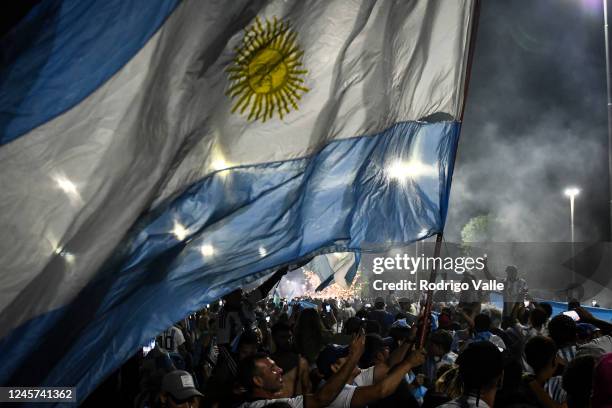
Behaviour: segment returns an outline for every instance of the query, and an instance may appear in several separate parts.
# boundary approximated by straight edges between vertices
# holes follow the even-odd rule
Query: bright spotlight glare
[[[577,196],[580,192],[581,191],[577,188],[575,187],[565,188],[564,194],[568,197],[572,197]]]
[[[410,161],[397,161],[391,164],[386,170],[388,178],[402,181],[411,178],[427,175],[435,175],[435,170],[432,166],[424,164],[418,161],[412,160]]]
[[[267,251],[265,247],[259,247],[259,254],[261,258],[262,256],[262,258],[266,256],[267,255]]]
[[[74,203],[81,203],[82,201],[80,194],[75,184],[71,180],[66,177],[62,175],[57,174],[52,176],[54,180],[58,186],[70,199]]]
[[[224,157],[220,156],[218,158],[214,160],[211,164],[212,169],[215,171],[221,171],[227,169],[231,167],[231,163],[227,162]]]
[[[187,228],[186,228],[181,224],[179,222],[175,220],[174,223],[174,227],[172,231],[171,231],[176,237],[179,241],[183,241],[187,236],[189,232]]]
[[[213,246],[208,244],[205,244],[200,247],[200,251],[203,257],[209,257],[213,255],[214,253],[214,248]]]

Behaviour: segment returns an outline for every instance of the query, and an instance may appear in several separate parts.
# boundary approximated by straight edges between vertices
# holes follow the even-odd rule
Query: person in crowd
[[[219,346],[229,347],[236,336],[238,336],[242,331],[247,329],[254,330],[256,326],[256,317],[255,310],[259,301],[263,299],[288,271],[288,266],[280,269],[276,272],[260,286],[247,295],[244,294],[242,288],[237,289],[226,295],[223,299],[223,306],[218,315],[217,342]]]
[[[526,281],[523,279],[518,277],[518,270],[516,266],[512,265],[507,266],[505,271],[506,275],[506,278],[499,280],[490,271],[488,267],[488,260],[485,256],[484,261],[484,266],[483,271],[487,279],[492,280],[496,280],[504,284],[504,288],[502,293],[504,304],[502,315],[505,317],[510,316],[516,303],[523,303],[528,292],[528,287]]]
[[[325,344],[328,344],[331,340],[333,333],[325,328],[316,309],[309,308],[303,310],[299,313],[294,330],[294,338],[297,351],[306,358],[310,365],[314,365],[318,354]]]
[[[173,408],[192,407],[197,408],[200,404],[200,398],[204,396],[196,389],[193,378],[188,372],[180,370],[176,370],[166,374],[163,378],[161,388],[160,401],[163,407]]]
[[[229,300],[223,307],[215,302],[162,333],[151,351],[144,349],[134,359],[134,379],[131,393],[124,390],[121,380],[113,389],[124,394],[122,401],[134,401],[134,407],[204,406],[212,408],[259,408],[265,406],[276,408],[311,406],[387,408],[481,407],[610,408],[610,373],[612,369],[612,324],[596,318],[577,303],[571,305],[579,318],[561,314],[548,320],[550,304],[513,302],[513,312],[504,319],[504,330],[500,330],[501,312],[492,305],[474,302],[455,307],[445,301],[434,301],[431,312],[438,317],[426,336],[427,353],[412,350],[420,326],[418,318],[412,325],[406,316],[408,298],[400,298],[395,307],[403,310],[394,317],[387,311],[390,300],[358,298],[351,301],[303,296],[285,302],[276,295],[253,305],[254,324],[243,318],[249,302],[242,294],[236,309]],[[354,315],[349,314],[330,330],[325,327],[321,314],[327,313],[342,317],[352,304],[369,305]],[[217,326],[222,322],[235,323],[231,333],[232,341],[219,347],[215,340],[228,331]],[[168,384],[162,384],[165,375],[176,372]],[[180,390],[199,393],[186,396]],[[176,378],[184,378],[179,388]],[[361,338],[362,344],[355,344],[355,338]]]
[[[353,307],[350,302],[346,301],[342,301],[342,303],[341,320],[345,322],[349,319],[355,317],[356,313],[356,311]]]
[[[459,367],[458,372],[458,381],[461,383],[462,395],[440,406],[443,408],[472,408],[476,407],[485,408],[493,407],[498,387],[502,381],[503,371],[503,359],[502,352],[494,345],[486,340],[469,344],[466,348],[459,356],[456,361]]]
[[[183,332],[177,323],[166,330],[159,336],[157,340],[159,344],[160,348],[164,349],[167,353],[179,353],[185,355],[187,352],[185,345],[186,341]]]
[[[336,326],[338,322],[336,316],[336,310],[334,306],[334,302],[326,301],[321,306],[320,316],[325,329],[332,333],[336,333]]]
[[[462,290],[459,296],[459,304],[460,306],[476,304],[476,303],[481,304],[485,299],[485,295],[483,291],[476,289],[472,283],[472,282],[478,279],[473,275],[471,271],[465,271],[462,276],[461,283],[466,284],[469,286],[466,290]]]
[[[480,313],[474,319],[474,325],[468,338],[464,340],[461,346],[457,345],[461,342],[461,338],[457,337],[454,340],[454,350],[460,350],[473,342],[486,341],[490,342],[496,346],[501,350],[505,350],[506,346],[503,340],[498,336],[491,333],[491,321],[489,316],[483,313]]]
[[[270,356],[283,371],[283,388],[280,394],[284,397],[294,397],[298,395],[308,394],[311,390],[311,386],[308,361],[295,350],[292,331],[290,326],[286,323],[279,322],[272,327],[272,336],[275,347],[275,352]]]
[[[254,355],[259,351],[260,343],[260,337],[253,331],[245,331],[239,336],[235,351],[225,348],[220,348],[217,363],[205,388],[207,399],[213,403],[223,407],[230,407],[235,402],[238,391],[235,386],[235,382],[238,374],[238,366],[240,362]]]
[[[581,345],[586,344],[592,341],[597,338],[601,335],[601,330],[597,327],[590,323],[580,323],[580,322],[576,324],[577,342],[577,348]]]
[[[359,367],[363,369],[373,368],[377,366],[385,368],[385,373],[388,368],[387,366],[391,351],[394,341],[392,337],[383,338],[378,334],[374,333],[366,334],[365,349],[359,364]]]
[[[558,352],[562,365],[566,366],[575,357],[576,351],[576,345],[577,335],[576,322],[570,317],[563,314],[560,314],[551,319],[548,326],[549,335],[558,347]]]
[[[291,398],[279,398],[283,387],[282,369],[270,358],[264,354],[257,354],[241,362],[239,370],[239,380],[245,391],[243,398],[244,402],[238,407],[243,408],[259,408],[280,402],[288,405],[293,408],[322,408],[330,406],[351,376],[363,352],[365,344],[365,336],[359,335],[352,341],[347,353],[345,364],[329,376],[327,381],[315,393],[299,395]]]
[[[525,403],[535,407],[550,408],[557,408],[562,405],[557,401],[563,401],[567,398],[565,392],[561,387],[561,382],[557,381],[553,382],[555,385],[551,388],[549,382],[554,376],[556,372],[560,358],[557,354],[557,347],[554,341],[548,337],[540,336],[535,336],[528,340],[525,346],[525,357],[526,361],[532,369],[534,374],[526,375],[523,380],[521,391]]]
[[[140,391],[134,401],[134,408],[152,407],[159,404],[159,395],[163,377],[168,373],[177,370],[166,350],[161,348],[157,342],[155,346],[143,359],[140,366]]]
[[[544,325],[547,319],[545,311],[539,307],[536,307],[529,312],[528,320],[528,324],[524,325],[520,323],[517,318],[512,320],[513,324],[503,332],[506,337],[504,339],[505,343],[509,346],[508,349],[512,356],[521,359],[524,368],[527,372],[532,373],[523,357],[524,348],[527,341],[531,338],[539,335],[543,335],[544,331]],[[517,303],[515,306],[515,310],[524,310],[524,306]]]
[[[593,386],[593,373],[597,359],[589,355],[574,358],[568,365],[565,370],[562,377],[562,386],[567,394],[567,404],[568,408],[588,408],[590,405],[590,398]]]
[[[591,401],[591,408],[608,408],[612,406],[612,387],[610,386],[612,383],[612,353],[607,353],[602,356],[597,363],[595,369],[593,376],[593,385]]]
[[[353,369],[351,374],[347,379],[343,388],[335,399],[329,406],[333,408],[358,408],[378,402],[392,395],[403,380],[406,374],[423,363],[425,355],[424,350],[413,350],[406,357],[391,368],[385,365],[375,366],[362,370],[357,367]],[[341,371],[348,363],[347,355],[348,351],[346,347],[334,345],[329,345],[321,351],[317,363],[319,371],[327,382],[332,375]],[[409,350],[406,346],[405,351]]]
[[[374,304],[374,309],[368,313],[368,319],[376,321],[380,326],[381,332],[379,334],[386,335],[391,325],[395,320],[393,315],[389,313],[385,310],[386,306],[385,301],[382,297],[376,297]]]
[[[401,319],[405,319],[411,325],[415,323],[417,319],[417,311],[415,306],[408,297],[401,297],[398,299],[399,309],[399,314],[401,314]]]
[[[451,333],[445,330],[440,329],[431,333],[429,340],[428,355],[423,367],[423,372],[426,377],[428,388],[432,388],[432,384],[437,380],[439,369],[443,366],[451,366],[456,362],[457,354],[450,350],[453,342],[453,337]]]

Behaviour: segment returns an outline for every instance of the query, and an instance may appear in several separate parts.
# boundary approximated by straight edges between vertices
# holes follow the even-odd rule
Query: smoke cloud
[[[535,1],[482,2],[480,21],[461,138],[454,174],[449,212],[445,234],[448,241],[460,241],[461,228],[474,216],[489,214],[497,221],[493,223],[492,240],[503,242],[551,242],[570,241],[569,200],[563,196],[564,187],[578,185],[582,190],[576,201],[575,223],[577,241],[607,240],[609,232],[608,209],[607,125],[605,57],[602,2],[549,0]]]

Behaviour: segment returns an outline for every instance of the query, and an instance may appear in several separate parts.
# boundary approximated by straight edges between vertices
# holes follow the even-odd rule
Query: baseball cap
[[[384,338],[379,335],[375,333],[370,333],[366,335],[365,342],[365,347],[364,352],[361,359],[361,364],[368,365],[377,353],[381,351],[386,347],[391,347],[394,341],[392,337],[386,337]]]
[[[583,339],[585,339],[592,335],[595,331],[601,330],[592,324],[588,323],[578,323],[577,325],[576,323],[577,334],[578,338]]]
[[[329,344],[324,347],[322,351],[320,352],[316,362],[320,373],[327,379],[332,373],[331,366],[339,359],[348,356],[349,352],[349,347],[335,344]]]
[[[204,396],[195,387],[193,377],[186,371],[180,370],[176,370],[166,374],[163,378],[161,390],[168,393],[177,400],[185,400],[195,396]]]
[[[410,329],[411,327],[411,325],[407,322],[406,318],[404,318],[402,319],[396,320],[391,326],[391,328]]]

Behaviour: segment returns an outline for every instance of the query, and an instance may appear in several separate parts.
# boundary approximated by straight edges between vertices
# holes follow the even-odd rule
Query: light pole
[[[564,192],[565,195],[570,198],[570,221],[571,235],[571,239],[572,245],[575,241],[574,228],[574,201],[576,196],[580,193],[580,189],[573,187],[569,187],[571,188],[566,188]]]
[[[575,198],[580,192],[579,188],[574,187],[570,187],[565,189],[564,193],[570,200],[570,223],[571,241],[571,245],[572,283],[572,288],[574,285],[576,280],[575,261],[575,232],[574,225],[574,206]],[[568,295],[569,298],[569,292]]]

